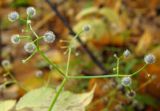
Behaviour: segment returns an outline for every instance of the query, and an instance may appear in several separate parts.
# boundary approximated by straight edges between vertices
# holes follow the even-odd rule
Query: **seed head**
[[[128,94],[126,94],[128,98],[132,99],[133,98],[136,96],[136,92],[132,90],[128,92],[126,93]]]
[[[51,31],[49,31],[45,33],[43,39],[45,42],[49,43],[53,43],[54,42],[56,37],[54,33]]]
[[[149,54],[144,57],[144,62],[147,64],[151,64],[155,63],[156,58],[155,57],[153,54]]]
[[[36,48],[35,44],[33,42],[29,42],[24,45],[24,50],[29,53],[32,53]]]
[[[82,30],[85,32],[91,31],[90,30],[91,26],[87,24],[83,26]]]
[[[131,52],[127,49],[126,49],[123,54],[125,56],[123,57],[127,57],[130,56]]]
[[[17,34],[13,35],[11,37],[11,42],[14,44],[19,44],[20,42],[20,36]]]
[[[130,86],[132,82],[132,79],[129,77],[124,77],[123,79],[122,77],[121,84],[125,86]]]
[[[19,20],[19,16],[18,12],[14,11],[15,12],[11,12],[8,16],[9,21],[13,22],[17,20],[18,18]]]
[[[34,7],[28,7],[26,11],[27,15],[31,17],[35,16],[36,15],[36,11]]]
[[[36,77],[42,77],[43,76],[43,72],[41,70],[37,70],[39,71],[36,71]]]
[[[5,69],[9,69],[11,66],[11,64],[9,60],[3,60],[1,63],[1,64]]]

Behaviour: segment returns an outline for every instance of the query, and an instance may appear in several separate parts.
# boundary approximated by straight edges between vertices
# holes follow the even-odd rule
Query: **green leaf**
[[[156,105],[157,101],[155,99],[148,95],[143,95],[137,94],[135,98],[139,101],[144,104],[149,105],[156,108],[158,106]]]
[[[3,101],[0,101],[0,111],[7,111],[11,110],[14,106],[16,102],[15,100],[7,100]]]
[[[13,7],[17,7],[28,6],[29,4],[29,0],[14,0],[11,5]]]
[[[23,109],[28,108],[32,109],[32,111],[47,111],[51,102],[52,99],[55,94],[55,91],[53,89],[45,87],[41,87],[43,88],[36,89],[32,91],[31,91],[22,97],[18,103],[16,107],[17,110],[19,110]],[[93,88],[90,92],[81,94],[75,94],[68,91],[65,91],[61,93],[57,101],[52,110],[53,111],[84,111],[86,106],[90,103],[93,97],[93,93],[95,88]]]

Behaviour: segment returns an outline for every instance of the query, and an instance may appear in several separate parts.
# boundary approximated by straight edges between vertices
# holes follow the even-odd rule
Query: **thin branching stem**
[[[143,65],[140,69],[135,72],[130,75],[133,76],[137,74],[142,71],[146,66],[147,68],[147,64]]]
[[[119,77],[123,77],[128,76],[130,75],[119,75],[117,76],[117,74],[111,74],[109,75],[105,75],[91,76],[67,76],[68,79],[86,79],[99,78],[108,78]]]
[[[54,98],[53,97],[53,101],[52,101],[50,106],[48,110],[48,111],[52,111],[53,108],[60,94],[61,93],[64,86],[67,80],[67,78],[66,78],[68,76],[69,70],[70,60],[72,48],[69,47],[67,63],[66,71],[65,75],[66,77],[65,77],[62,82],[59,89],[58,90]]]
[[[92,61],[105,73],[108,74],[108,71],[102,62],[98,60],[98,59],[93,53],[90,49],[87,44],[83,42],[79,36],[79,34],[77,38],[76,36],[76,40],[80,43],[84,50],[89,56]],[[64,16],[62,15],[61,14],[57,8],[56,4],[52,4],[50,0],[46,0],[46,1],[49,5],[51,8],[63,23],[68,30],[69,30],[70,34],[74,37],[77,35],[73,30],[72,28]]]
[[[53,99],[53,101],[52,101],[50,106],[49,107],[48,111],[52,111],[53,108],[59,96],[62,91],[64,86],[67,81],[67,78],[64,78],[63,81],[62,81],[60,86],[56,94]]]

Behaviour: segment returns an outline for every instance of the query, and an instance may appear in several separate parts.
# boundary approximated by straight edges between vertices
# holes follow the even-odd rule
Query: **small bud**
[[[36,11],[34,7],[28,7],[26,11],[27,15],[31,17],[35,16],[36,15]]]
[[[29,53],[31,53],[36,49],[36,45],[34,43],[30,42],[26,43],[24,46],[24,50]]]
[[[49,31],[45,33],[43,39],[45,42],[49,43],[53,43],[54,42],[56,37],[54,33],[51,31]]]
[[[11,42],[14,44],[19,44],[20,42],[20,36],[17,34],[13,35],[11,37]]]
[[[86,32],[90,31],[91,26],[87,24],[88,25],[84,25],[82,29],[85,33]]]
[[[147,64],[151,64],[155,63],[155,59],[156,59],[154,55],[153,54],[149,54],[145,56],[144,59],[145,63]]]
[[[121,84],[125,86],[130,86],[132,82],[132,79],[129,77],[124,77],[123,79],[122,77]]]
[[[113,55],[116,59],[118,57],[116,53]]]
[[[43,72],[40,70],[36,71],[36,75],[35,73],[36,77],[42,77],[43,76]]]
[[[18,18],[19,20],[19,16],[18,12],[14,11],[15,12],[11,12],[8,16],[9,21],[13,22],[17,20]]]
[[[125,58],[126,57],[127,57],[131,55],[131,53],[128,49],[126,50],[125,50],[123,54]]]
[[[5,68],[9,68],[11,64],[9,60],[3,60],[1,63],[1,65]]]

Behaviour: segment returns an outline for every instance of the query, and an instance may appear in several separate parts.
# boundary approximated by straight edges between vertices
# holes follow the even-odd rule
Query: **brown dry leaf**
[[[156,57],[156,63],[160,63],[160,46],[157,47],[151,50],[151,53],[155,55]]]
[[[136,55],[140,56],[145,54],[152,44],[153,38],[150,31],[148,30],[146,30],[140,39],[137,46],[135,50],[136,54]]]
[[[148,93],[157,98],[160,98],[160,94],[159,96],[160,92],[160,82],[159,84],[160,78],[160,74],[159,76],[160,72],[160,69],[158,64],[155,64],[151,65],[146,69],[148,73],[152,76],[155,76],[155,78],[151,83],[146,86],[144,90]]]

